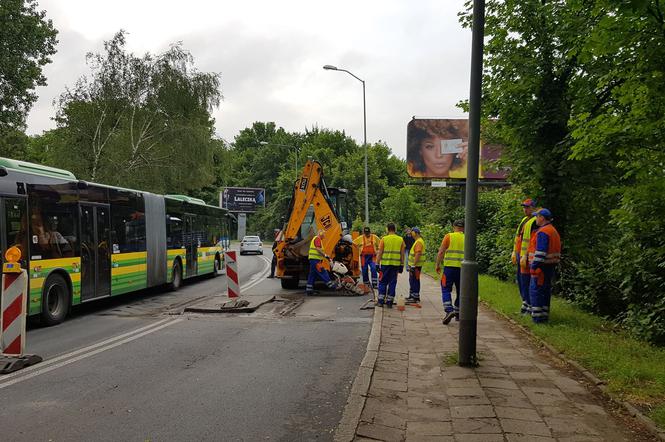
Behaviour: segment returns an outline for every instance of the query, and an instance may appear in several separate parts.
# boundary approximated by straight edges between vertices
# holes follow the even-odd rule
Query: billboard
[[[407,165],[408,173],[411,177],[424,178],[452,178],[465,179],[467,174],[467,158],[469,131],[468,119],[414,119],[407,124]],[[480,165],[480,178],[487,179],[507,179],[507,171],[498,169],[495,164],[501,155],[502,146],[494,144],[485,144],[481,142]]]
[[[265,206],[265,189],[261,188],[252,188],[226,187],[220,194],[220,207],[225,208],[232,212],[250,213],[255,211],[259,208]]]

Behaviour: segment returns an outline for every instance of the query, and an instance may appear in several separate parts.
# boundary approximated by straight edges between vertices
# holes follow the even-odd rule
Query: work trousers
[[[520,264],[520,257],[518,253],[517,258],[517,270],[516,279],[522,301],[521,310],[521,314],[530,313],[530,296],[529,291],[531,275],[527,269],[527,273],[523,273]]]
[[[381,265],[381,275],[378,287],[378,300],[380,306],[385,302],[387,305],[392,305],[394,301],[398,274],[401,267],[393,265]]]
[[[375,255],[371,254],[366,254],[361,256],[362,272],[363,281],[366,285],[370,285],[370,272],[371,274],[371,283],[372,287],[376,288],[377,286],[378,277],[376,265],[374,261]]]
[[[532,322],[539,323],[547,322],[549,318],[550,305],[552,288],[552,283],[555,271],[555,267],[551,265],[543,265],[536,269],[531,271],[531,276],[529,290],[531,309]]]
[[[422,267],[418,266],[419,267],[410,267],[409,274],[409,280],[410,290],[409,297],[416,300],[420,300],[420,288],[421,286],[420,279]]]
[[[454,312],[459,313],[460,285],[461,267],[454,267],[446,266],[443,270],[443,275],[441,281],[442,300],[445,312]],[[454,285],[455,287],[456,296],[453,304],[452,295],[452,290]]]
[[[309,259],[310,264],[307,284],[306,287],[306,294],[313,294],[314,284],[317,277],[326,283],[329,289],[330,288],[334,287],[334,282],[330,278],[327,270],[323,266],[323,260]]]

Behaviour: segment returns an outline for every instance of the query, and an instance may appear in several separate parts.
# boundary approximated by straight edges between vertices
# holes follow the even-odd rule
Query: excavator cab
[[[327,187],[328,193],[332,205],[335,209],[338,219],[339,220],[344,234],[348,234],[352,223],[349,217],[347,198],[348,190],[343,188]]]

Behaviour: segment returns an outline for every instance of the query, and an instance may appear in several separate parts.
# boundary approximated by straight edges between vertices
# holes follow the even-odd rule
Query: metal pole
[[[480,118],[482,87],[482,71],[485,5],[485,0],[474,0],[473,5],[471,74],[470,83],[469,142],[468,153],[466,197],[464,258],[461,271],[461,286],[459,340],[459,366],[477,366],[476,346],[478,297],[478,265],[476,259],[476,236],[479,156],[480,144]]]
[[[361,80],[363,87],[363,119],[364,141],[365,156],[364,161],[364,174],[365,196],[365,225],[369,227],[369,212],[368,171],[368,151],[366,129],[366,110],[365,87],[365,81]]]

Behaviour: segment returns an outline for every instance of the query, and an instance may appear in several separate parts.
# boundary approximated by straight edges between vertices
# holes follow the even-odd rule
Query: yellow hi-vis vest
[[[308,258],[308,259],[313,260],[323,260],[325,257],[319,252],[315,246],[315,240],[320,237],[316,236],[315,236],[310,243]],[[323,244],[322,242],[322,247],[320,248],[323,248]]]
[[[454,232],[449,234],[450,243],[448,248],[445,253],[444,262],[444,267],[461,267],[462,261],[464,257],[464,232]]]
[[[533,225],[537,217],[533,216],[525,222],[523,227],[521,239],[520,252],[520,257],[526,257],[527,255],[530,239]]]
[[[403,238],[395,234],[388,234],[382,238],[383,246],[383,253],[381,259],[381,265],[387,265],[400,266],[402,261],[401,260],[401,247],[403,243]]]
[[[424,261],[425,251],[425,243],[422,237],[416,240],[410,250],[408,260],[408,265],[412,267],[417,267],[421,266]],[[421,254],[419,257],[418,262],[415,262],[415,247],[418,243],[422,244]]]

